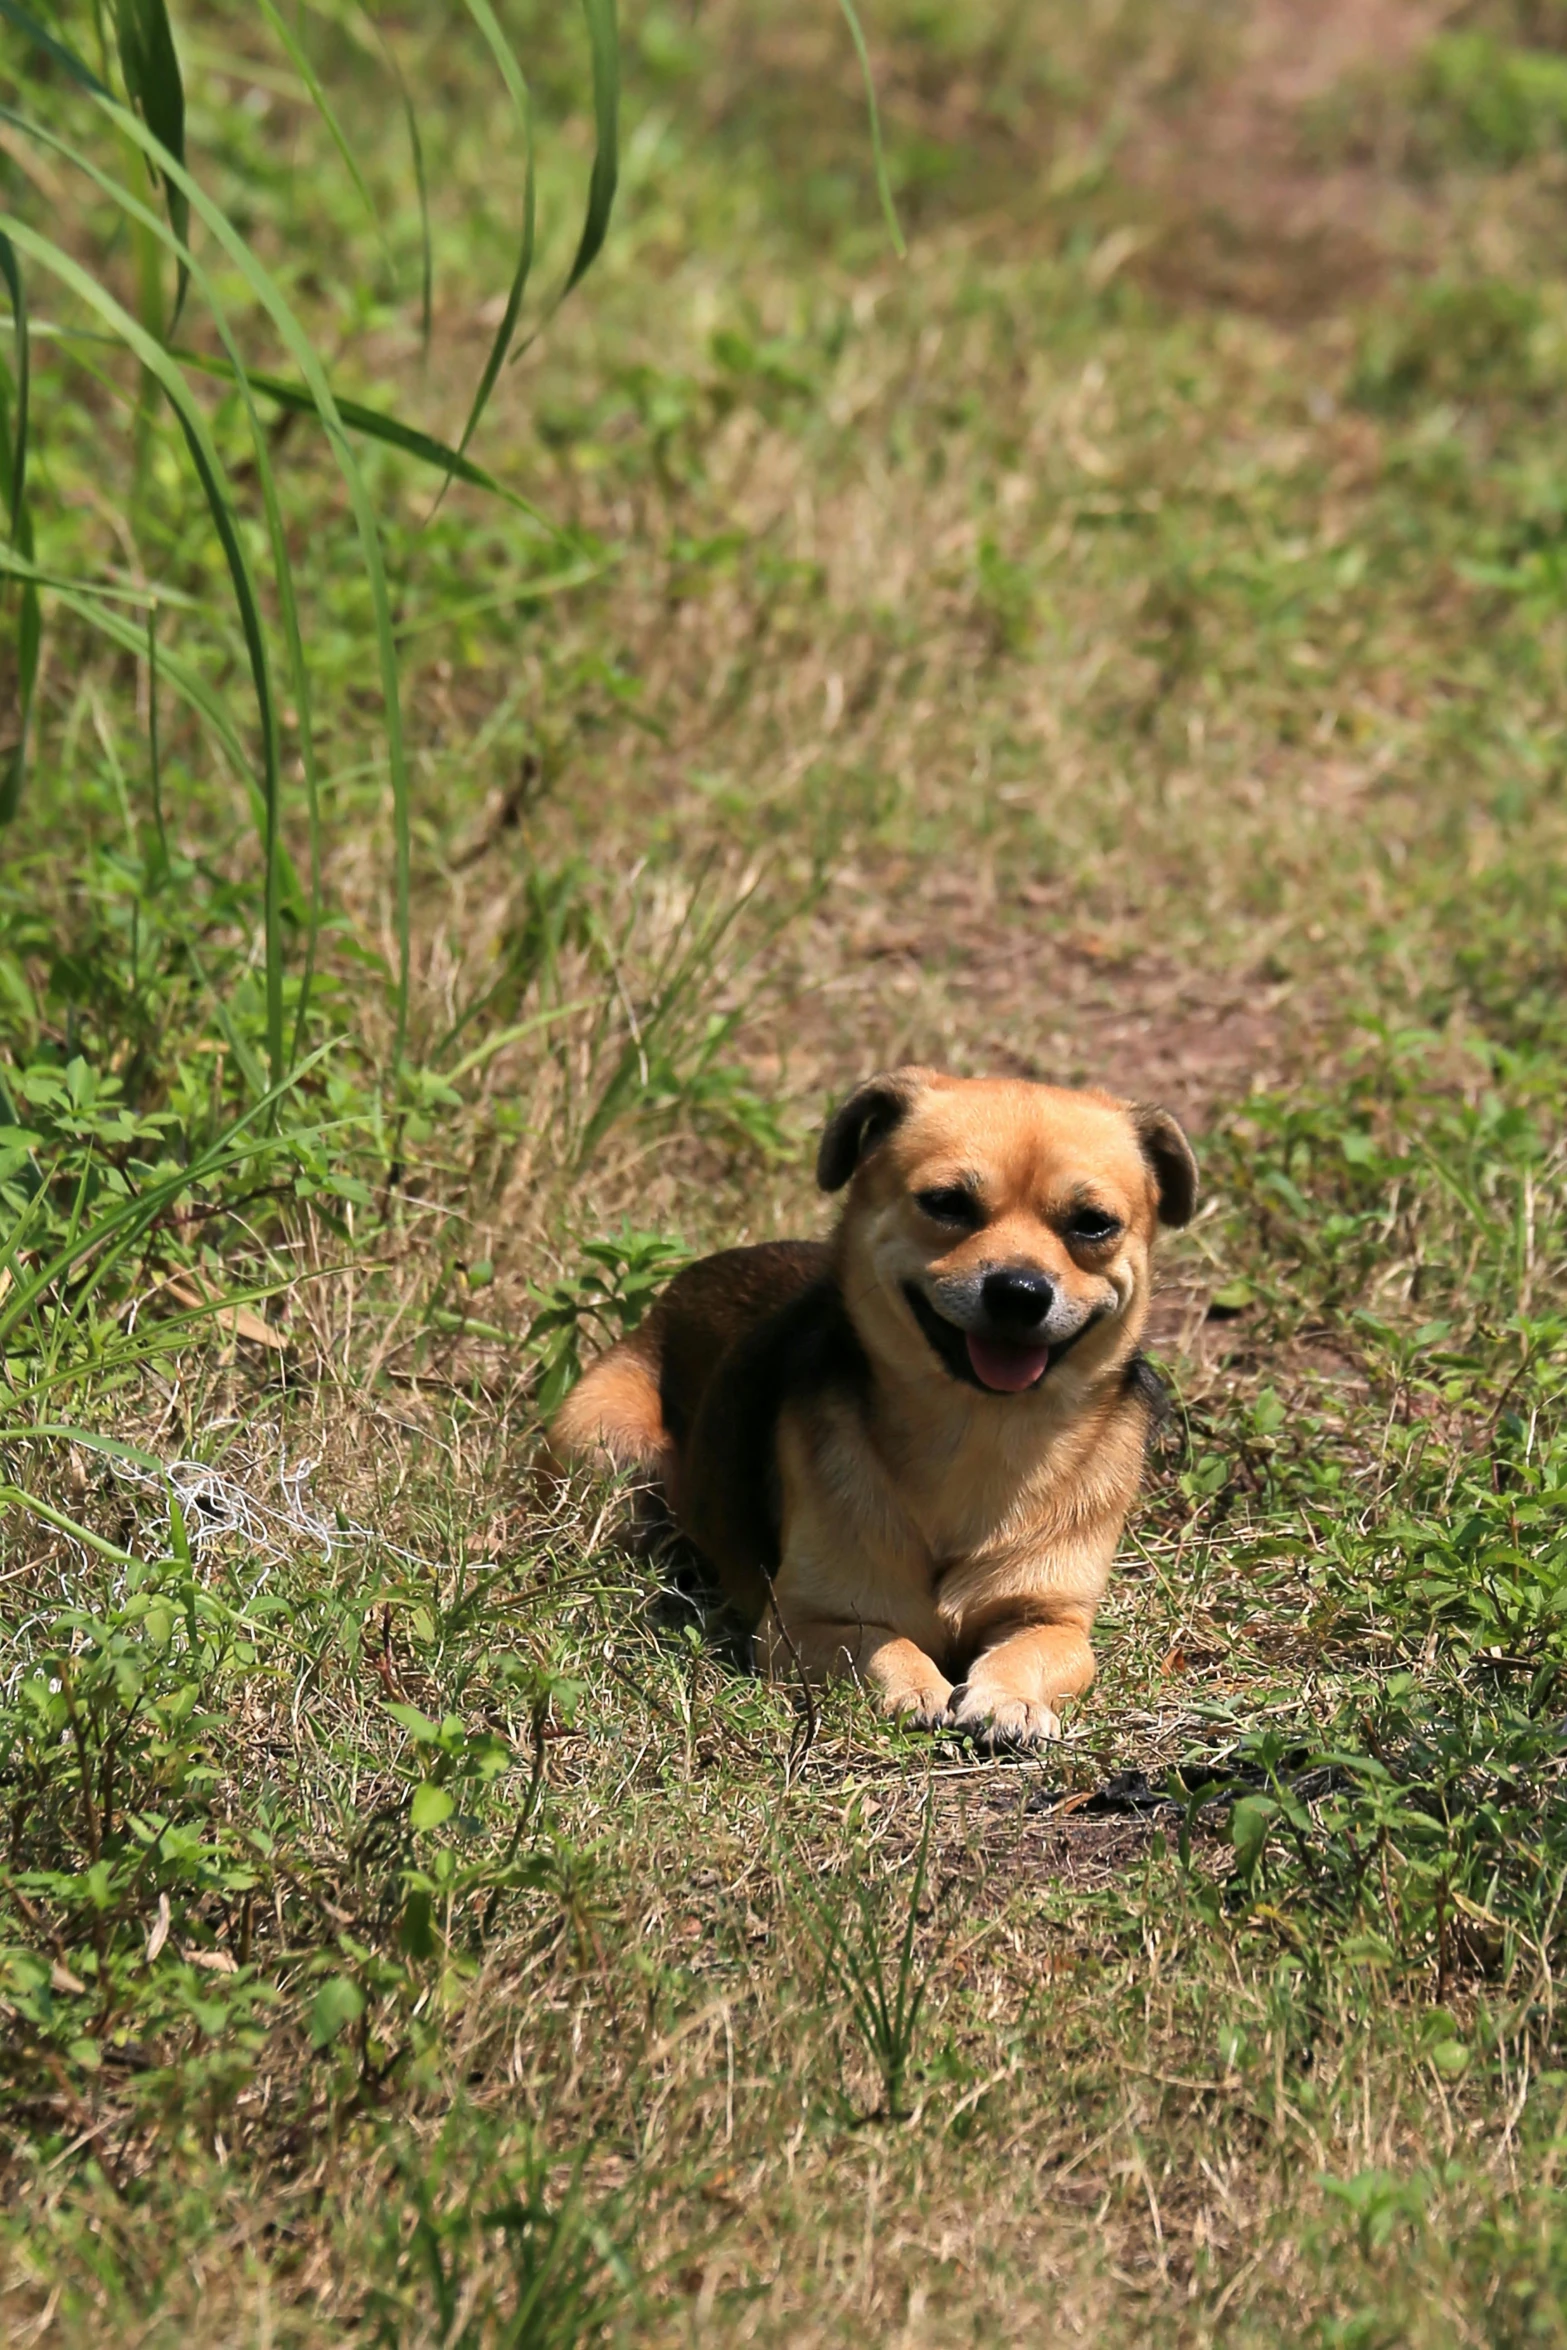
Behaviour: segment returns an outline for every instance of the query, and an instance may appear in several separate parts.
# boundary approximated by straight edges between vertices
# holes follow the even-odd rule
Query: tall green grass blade
[[[536,227],[536,177],[531,97],[519,66],[487,0],[465,0],[469,10],[491,50],[510,97],[524,144],[524,215],[521,244],[503,315],[484,367],[457,447],[464,455],[486,407],[512,341],[533,261]]]
[[[146,641],[149,717],[149,779],[155,835],[163,880],[167,879],[172,869],[163,803],[159,706],[159,659],[156,631],[157,604],[148,610]],[[215,1017],[229,1046],[231,1056],[254,1097],[264,1093],[266,1082],[247,1041],[235,1026],[220,995],[209,980],[195,939],[187,929],[182,942],[200,981],[212,1000]],[[312,896],[306,917],[313,954],[316,914],[315,795],[312,790]],[[298,886],[285,851],[279,856],[280,882],[286,884],[294,907],[298,911]],[[298,1062],[301,1023],[297,1023],[291,1062]]]
[[[319,776],[313,724],[312,691],[288,552],[287,533],[273,470],[266,454],[266,440],[246,386],[245,392],[271,544],[306,799],[309,883],[306,899],[305,942],[289,1056],[290,1063],[297,1062],[303,1048],[319,940],[322,872]]]
[[[10,1442],[30,1440],[68,1442],[110,1458],[158,1472],[162,1465],[156,1456],[131,1443],[102,1435],[67,1424],[51,1423],[35,1423],[8,1433]]]
[[[119,201],[137,224],[172,246],[181,265],[193,269],[229,357],[230,373],[243,398],[250,429],[254,462],[263,496],[306,785],[312,884],[305,904],[306,950],[289,1058],[297,1059],[305,1031],[319,929],[320,854],[318,777],[311,712],[310,680],[299,622],[286,531],[266,439],[234,339],[213,286],[176,235],[84,155],[74,153],[63,140],[49,138],[48,143],[79,166],[111,200]],[[276,1051],[269,1051],[271,1082],[281,1078],[282,979],[281,903],[288,893],[298,911],[298,886],[281,839],[280,791],[275,787],[263,800],[259,810],[265,862],[266,983],[269,1047],[274,1043],[274,1010]],[[254,1091],[261,1091],[251,1054],[236,1050],[236,1057]],[[155,640],[149,626],[149,661],[155,661]]]
[[[335,28],[343,32],[387,70],[396,85],[408,139],[418,207],[421,255],[421,349],[427,354],[431,338],[433,303],[433,250],[425,158],[418,120],[396,52],[384,28],[375,22],[363,7],[337,0],[306,0],[306,4]]]
[[[16,359],[14,387],[0,368],[0,473],[5,485],[10,550],[31,569],[34,546],[26,486],[30,409],[30,346],[24,288],[13,245],[0,235],[0,274],[4,277],[12,308]],[[0,771],[0,825],[13,820],[19,804],[26,769],[27,747],[41,646],[41,611],[36,581],[24,574],[20,582],[15,640],[17,736]],[[9,391],[14,388],[14,426]]]
[[[75,51],[53,35],[16,0],[0,0],[0,14],[47,54],[69,77],[95,96],[106,97],[110,95],[105,86]]]
[[[13,216],[0,216],[0,229],[105,322],[163,388],[181,425],[225,558],[245,640],[261,734],[261,784],[264,808],[266,992],[268,1055],[273,1086],[283,1075],[282,949],[279,918],[278,829],[279,771],[277,714],[257,584],[238,526],[223,466],[201,410],[174,358],[71,256]],[[127,208],[150,218],[125,191],[118,191]],[[96,170],[92,177],[112,187]]]
[[[259,821],[261,801],[253,774],[253,762],[219,694],[198,672],[166,650],[160,654],[160,672],[189,707],[196,712],[210,730],[237,777],[249,784]],[[42,582],[63,608],[138,659],[145,656],[145,638],[137,624],[99,599],[98,591],[59,583],[51,578]]]
[[[344,425],[503,500],[553,536],[565,535],[538,507],[507,487],[476,462],[445,443],[395,417],[334,392],[335,405]],[[242,370],[251,389],[293,414],[319,416],[319,403],[309,387],[248,367]],[[179,347],[174,354],[186,367],[232,383],[239,381],[239,373],[229,360]]]
[[[159,670],[156,627],[157,609],[155,603],[147,612],[146,644],[148,679],[148,724],[149,784],[155,836],[160,863],[159,882],[166,883],[172,870],[163,802],[159,700]]]
[[[238,350],[212,286],[173,232],[90,160],[53,135],[39,130],[34,134],[89,176],[106,196],[119,203],[141,230],[170,245],[181,268],[193,269],[231,358],[233,373],[245,401],[258,477],[262,487],[289,660],[291,689],[297,713],[310,819],[312,887],[302,908],[297,879],[282,841],[275,730],[268,788],[257,793],[249,765],[241,753],[240,769],[251,792],[264,850],[264,922],[270,1077],[275,1084],[282,1074],[282,911],[285,898],[304,919],[307,936],[305,972],[300,991],[291,1057],[296,1059],[305,1027],[318,928],[319,884],[318,790],[309,689],[285,532],[265,436],[239,362]],[[233,1048],[235,1061],[255,1094],[266,1084],[247,1045],[241,1043],[222,1005],[214,999],[218,1018]],[[149,629],[149,662],[156,663],[155,641]],[[159,810],[157,831],[167,858]],[[193,941],[186,943],[200,969]],[[155,758],[154,790],[160,790]]]
[[[111,604],[124,604],[144,609],[164,603],[190,610],[201,609],[197,599],[163,587],[127,585],[117,581],[74,580],[67,576],[47,571],[4,546],[0,546],[0,574],[31,583],[41,590],[100,598]]]
[[[4,276],[11,303],[16,351],[16,420],[14,432],[8,430],[8,446],[0,471],[4,474],[10,539],[19,552],[31,553],[19,545],[25,522],[30,383],[30,348],[24,289],[14,250],[8,239],[0,238],[0,275]]]
[[[41,610],[36,587],[24,586],[20,599],[17,635],[18,698],[17,739],[6,758],[4,773],[0,777],[0,825],[9,822],[16,813],[25,779],[28,746],[41,647]]]
[[[181,71],[164,0],[115,0],[118,44],[121,67],[130,100],[163,147],[183,165],[185,157],[185,99]],[[189,202],[180,186],[160,171],[155,174],[163,188],[172,230],[182,246],[189,242]],[[189,281],[187,265],[177,263],[176,297],[168,331],[172,334],[182,311]]]
[[[423,145],[417,117],[401,68],[385,36],[380,34],[383,50],[397,86],[407,131],[418,206],[421,260],[420,330],[421,350],[427,356],[431,342],[433,313],[433,247],[427,179]]]
[[[309,388],[349,493],[371,602],[387,738],[388,766],[393,800],[395,916],[398,940],[398,968],[395,993],[394,1067],[401,1065],[406,1045],[411,954],[410,925],[411,841],[408,770],[402,720],[398,667],[384,563],[374,508],[346,432],[342,415],[313,344],[274,280],[223,211],[134,115],[106,95],[96,100],[101,110],[181,187],[196,214],[238,270],[267,313]],[[188,401],[188,389],[171,359],[171,367]],[[279,1000],[279,1044],[281,1052],[281,1004]]]
[[[116,1565],[134,1568],[142,1564],[136,1557],[12,1483],[0,1481],[0,1506],[20,1510]]]
[[[578,564],[560,572],[516,582],[507,588],[434,611],[400,624],[396,633],[400,643],[451,625],[457,625],[496,611],[537,604],[599,579],[613,566],[611,558],[599,562]]]
[[[878,193],[893,248],[900,259],[906,258],[906,246],[898,219],[886,164],[878,104],[871,61],[854,0],[840,0],[840,5],[854,44],[864,84]]]
[[[91,86],[99,108],[195,210],[263,305],[307,381],[348,487],[370,591],[381,677],[393,802],[396,916],[398,936],[394,1063],[400,1065],[406,1043],[411,946],[409,932],[411,860],[408,778],[397,663],[386,580],[374,510],[315,349],[268,272],[221,209],[213,203],[151,128],[95,83]],[[268,682],[263,712],[270,883],[277,869],[276,714]],[[179,368],[158,349],[159,364],[149,370],[171,391],[182,425],[205,457],[210,445]],[[267,961],[269,1052],[276,1074],[282,1067],[281,941],[269,938]],[[131,328],[133,348],[149,346],[150,338],[77,269],[78,292],[124,339]],[[254,595],[239,594],[248,642],[253,639]],[[0,3],[30,33],[42,32],[11,0]],[[214,512],[237,548],[231,519],[221,501]],[[10,115],[24,134],[38,135],[37,126]],[[276,889],[269,888],[269,915],[275,913]],[[118,199],[129,208],[135,203],[121,190]]]
[[[486,1062],[521,1039],[561,1020],[591,1007],[593,998],[582,998],[574,1001],[551,1007],[486,1039],[456,1063],[447,1074],[447,1081],[455,1084],[482,1067]]]
[[[341,158],[380,241],[389,276],[394,274],[393,258],[380,213],[338,117],[304,47],[272,0],[255,0],[304,84]]]
[[[607,233],[618,183],[620,66],[616,0],[583,0],[591,48],[595,147],[586,212],[580,238],[561,299],[579,283],[601,250]]]

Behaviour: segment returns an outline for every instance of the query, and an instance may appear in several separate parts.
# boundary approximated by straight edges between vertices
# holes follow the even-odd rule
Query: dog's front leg
[[[970,1668],[965,1682],[955,1693],[950,1720],[983,1744],[993,1746],[1030,1746],[1062,1735],[1056,1708],[1065,1698],[1083,1693],[1094,1679],[1095,1666],[1086,1623],[1061,1622],[1010,1630],[999,1626]]]
[[[913,1641],[884,1625],[796,1617],[791,1611],[784,1634],[777,1615],[771,1608],[757,1639],[764,1667],[772,1677],[782,1678],[798,1668],[812,1679],[851,1677],[870,1687],[884,1712],[912,1721],[918,1727],[934,1727],[945,1720],[953,1687],[933,1660]]]

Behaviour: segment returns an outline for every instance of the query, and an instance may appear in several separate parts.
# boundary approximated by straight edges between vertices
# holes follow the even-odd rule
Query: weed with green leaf
[[[802,1870],[801,1896],[821,1961],[824,1981],[842,2002],[876,2068],[883,2090],[882,2116],[894,2122],[909,2119],[904,2096],[915,2053],[920,2015],[926,1992],[926,1969],[916,1962],[916,1940],[926,1888],[934,1810],[933,1795],[927,1797],[923,1826],[906,1894],[901,1925],[885,1916],[885,1892],[870,1872],[863,1847],[853,1851],[842,1881],[828,1889],[815,1887]]]

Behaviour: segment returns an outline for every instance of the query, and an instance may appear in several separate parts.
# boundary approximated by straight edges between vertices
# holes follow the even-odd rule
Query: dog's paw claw
[[[963,1687],[955,1691],[948,1715],[949,1724],[963,1733],[980,1751],[993,1754],[1025,1753],[1062,1738],[1061,1720],[1049,1705]]]
[[[889,1711],[903,1727],[926,1731],[933,1731],[950,1724],[952,1689],[944,1680],[907,1693],[890,1706]]]

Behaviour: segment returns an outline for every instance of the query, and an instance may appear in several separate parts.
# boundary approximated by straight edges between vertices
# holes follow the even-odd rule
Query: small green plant
[[[267,1352],[287,1343],[256,1309],[288,1288],[287,1266],[257,1233],[256,1203],[314,1200],[328,1223],[370,1194],[348,1165],[357,1118],[323,1119],[302,1093],[318,1070],[319,1053],[240,1116],[214,1119],[200,1096],[148,1115],[128,1107],[120,1080],[73,1055],[61,1068],[34,1062],[11,1074],[12,1122],[0,1130],[0,1347],[7,1374],[0,1395],[0,1430],[14,1438],[70,1436],[60,1417],[83,1380],[123,1381],[203,1337],[243,1335]],[[250,1278],[240,1283],[215,1244],[240,1240]],[[35,1506],[13,1481],[9,1498],[24,1509]]]
[[[1535,347],[1544,312],[1535,288],[1502,279],[1478,278],[1470,280],[1441,280],[1414,288],[1401,301],[1382,306],[1364,327],[1351,384],[1352,395],[1367,409],[1397,412],[1420,400],[1463,400],[1529,390],[1535,367]]]
[[[536,1400],[541,1417],[550,1416],[581,1374],[581,1346],[586,1335],[608,1345],[636,1329],[659,1291],[689,1257],[681,1243],[625,1225],[614,1236],[584,1244],[579,1271],[534,1294],[539,1302],[528,1332],[540,1363]]]
[[[448,2116],[432,2147],[394,2150],[378,2262],[387,2280],[371,2288],[367,2312],[374,2340],[391,2348],[408,2340],[410,2325],[428,2316],[447,2350],[579,2350],[633,2302],[637,2283],[627,2253],[623,2198],[591,2200],[584,2184],[585,2151],[560,2164],[532,2128],[509,2132],[489,2118],[460,2107]]]
[[[1417,134],[1429,148],[1442,143],[1480,164],[1503,170],[1544,152],[1567,147],[1567,57],[1502,41],[1482,31],[1455,31],[1438,36],[1424,53],[1415,72],[1413,96]]]
[[[1488,1457],[1414,1477],[1409,1498],[1373,1531],[1348,1537],[1326,1508],[1310,1517],[1325,1556],[1328,1607],[1344,1635],[1356,1626],[1407,1642],[1411,1655],[1436,1635],[1454,1660],[1505,1658],[1512,1673],[1567,1666],[1567,1444],[1558,1432],[1544,1435],[1525,1417],[1502,1413]],[[1452,1387],[1453,1355],[1444,1349],[1428,1367],[1431,1387]],[[1539,1411],[1541,1382],[1527,1382],[1527,1401]]]
[[[917,1962],[916,1943],[925,1892],[934,1819],[934,1789],[927,1792],[921,1831],[901,1919],[891,1914],[884,1885],[872,1879],[856,1861],[838,1876],[830,1896],[801,1877],[802,1897],[809,1929],[822,1961],[824,1982],[833,1984],[879,2075],[884,2095],[880,2118],[896,2121],[909,2118],[904,2096],[915,2052],[929,1977]]]
[[[1375,1706],[1346,1710],[1317,1750],[1292,1752],[1276,1729],[1247,1733],[1234,1752],[1239,1766],[1264,1777],[1265,1790],[1242,1795],[1229,1814],[1237,1902],[1262,1905],[1268,1916],[1310,1915],[1318,1963],[1327,1964],[1332,1943],[1346,1945],[1395,1976],[1431,1982],[1438,2004],[1458,1976],[1477,1971],[1510,1981],[1519,1962],[1559,1965],[1564,1952],[1559,1893],[1567,1868],[1560,1799],[1561,1753],[1552,1704],[1556,1673],[1542,1673],[1522,1698],[1477,1696],[1396,1676]],[[1451,2026],[1432,2036],[1439,2067],[1455,2063]]]
[[[1375,2166],[1345,2178],[1323,2177],[1323,2192],[1343,2206],[1352,2217],[1363,2255],[1382,2252],[1400,2225],[1418,2229],[1424,2219],[1433,2181],[1418,2174],[1408,2177]]]
[[[1307,140],[1324,159],[1383,159],[1428,182],[1453,165],[1503,173],[1560,152],[1567,143],[1567,59],[1548,46],[1532,45],[1528,27],[1522,40],[1499,37],[1497,31],[1473,24],[1437,34],[1408,66],[1390,71],[1379,62],[1358,65],[1305,109]]]
[[[222,1705],[250,1668],[271,1607],[195,1572],[180,1507],[169,1497],[170,1555],[145,1562],[98,1540],[123,1571],[118,1590],[95,1605],[65,1607],[41,1633],[12,1643],[26,1661],[9,1675],[0,1709],[0,1792],[8,1833],[0,1879],[16,1938],[0,1955],[4,1992],[19,2019],[12,2055],[23,2076],[67,2053],[74,2065],[95,2073],[137,2017],[146,2035],[176,2034],[182,2013],[238,2064],[228,2092],[236,2093],[262,2036],[254,2022],[276,1993],[249,1966],[253,1907],[270,1882],[272,1841],[264,1807],[240,1824],[213,1810],[214,1748]]]

